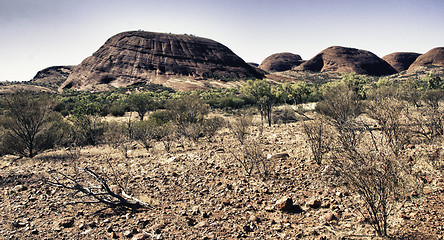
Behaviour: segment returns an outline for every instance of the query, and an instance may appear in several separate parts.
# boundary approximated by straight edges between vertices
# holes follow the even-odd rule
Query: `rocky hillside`
[[[422,66],[431,65],[440,66],[444,66],[444,47],[439,47],[432,49],[426,53],[420,56],[413,62],[409,68],[409,70],[413,70],[418,67]]]
[[[242,78],[262,78],[263,76],[224,45],[209,39],[187,35],[182,35],[137,31],[119,33],[112,37],[97,51],[90,57],[86,58],[83,62],[73,69],[67,80],[62,84],[61,89],[73,88],[78,89],[90,89],[97,85],[103,84],[118,87],[126,86],[138,83],[152,82],[167,85],[168,79],[179,78],[195,80],[212,79],[228,80]]]
[[[298,70],[305,70],[317,72],[330,72],[349,73],[354,72],[358,74],[363,74],[375,76],[380,76],[393,74],[397,72],[396,70],[385,61],[374,54],[368,51],[353,48],[349,48],[337,46],[333,46],[324,50],[308,61],[295,68]]]
[[[300,65],[303,61],[300,55],[295,54],[287,52],[283,52],[285,53],[279,53],[273,54],[263,60],[259,67],[261,69],[268,72],[284,71],[292,69],[292,67]]]
[[[44,69],[38,72],[30,82],[31,83],[35,85],[38,85],[57,89],[68,77],[72,71],[75,67],[76,66],[53,66]]]
[[[421,54],[417,53],[409,52],[396,52],[387,55],[382,58],[384,60],[388,63],[398,72],[404,71],[408,69],[410,66]]]

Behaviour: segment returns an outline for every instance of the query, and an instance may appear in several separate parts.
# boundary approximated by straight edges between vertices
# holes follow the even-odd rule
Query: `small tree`
[[[245,86],[242,90],[245,95],[253,98],[259,111],[261,116],[261,121],[263,125],[263,123],[265,118],[267,118],[270,127],[272,123],[272,119],[271,114],[272,112],[272,108],[276,101],[276,97],[272,92],[271,86],[264,80],[254,80],[256,81],[249,80]]]
[[[127,99],[127,103],[130,109],[130,110],[135,111],[137,112],[141,121],[143,120],[145,115],[149,110],[153,110],[154,108],[154,103],[150,95],[146,93],[135,93],[130,95],[129,95]]]
[[[196,97],[192,96],[185,96],[180,99],[176,99],[171,101],[166,104],[171,121],[176,124],[178,134],[194,141],[195,143],[203,135],[204,127],[204,120],[209,111],[209,106],[200,99]]]
[[[5,115],[1,123],[7,131],[4,141],[13,153],[15,153],[32,158],[39,152],[53,146],[55,142],[54,133],[54,116],[52,113],[53,102],[51,98],[45,94],[37,96],[30,93],[20,92],[5,97],[2,102],[5,111]]]

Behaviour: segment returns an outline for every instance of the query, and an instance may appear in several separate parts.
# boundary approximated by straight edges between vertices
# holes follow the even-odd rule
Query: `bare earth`
[[[149,152],[137,145],[129,152],[129,159],[124,159],[119,151],[106,145],[81,149],[75,160],[69,159],[74,150],[63,150],[47,152],[32,159],[14,160],[14,156],[7,156],[0,160],[0,239],[235,239],[239,238],[254,239],[371,239],[375,232],[358,211],[363,203],[358,195],[347,190],[345,186],[332,185],[325,166],[319,167],[311,159],[309,150],[302,133],[301,122],[266,127],[262,139],[265,154],[287,153],[289,158],[276,158],[274,174],[266,181],[255,177],[247,177],[233,157],[237,150],[234,139],[227,129],[223,129],[210,141],[203,139],[197,144],[185,143],[176,143],[171,153],[166,153],[160,143]],[[121,179],[128,179],[129,193],[150,204],[155,208],[133,212],[107,208],[101,204],[70,204],[79,200],[70,195],[69,191],[46,185],[40,181],[51,168],[69,174],[77,167],[87,166],[98,171],[109,171],[105,159],[110,159]],[[425,187],[424,194],[413,198],[402,206],[397,205],[390,220],[392,236],[407,239],[444,239],[444,179],[442,174],[423,166]],[[292,198],[293,204],[301,206],[303,213],[292,213],[282,212],[275,202]],[[418,145],[411,149],[413,155],[423,147]],[[254,134],[259,135],[259,131],[256,127]]]

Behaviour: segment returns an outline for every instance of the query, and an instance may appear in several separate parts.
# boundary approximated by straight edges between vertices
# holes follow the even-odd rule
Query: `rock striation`
[[[290,70],[295,66],[297,66],[304,62],[300,56],[300,55],[295,54],[287,52],[282,52],[284,53],[279,53],[273,54],[264,59],[260,65],[259,64],[259,68],[265,71],[270,72],[276,72]]]
[[[87,58],[72,71],[68,78],[62,85],[60,89],[74,88],[79,89],[89,89],[101,83],[115,87],[122,87],[138,83],[144,83],[155,82],[160,79],[166,79],[174,77],[188,77],[199,80],[208,79],[217,79],[226,80],[241,78],[262,78],[263,76],[224,45],[209,39],[188,35],[181,35],[140,31],[133,31],[120,33],[108,39],[104,45],[91,56]]]
[[[305,70],[317,72],[329,72],[350,73],[354,72],[358,74],[362,74],[376,76],[390,75],[396,73],[397,71],[385,61],[374,54],[368,51],[352,48],[337,46],[333,46],[324,50],[308,61],[293,69],[296,70]]]
[[[421,54],[417,53],[409,52],[396,52],[387,55],[382,58],[384,60],[392,66],[397,72],[401,72],[407,70],[410,66]]]
[[[421,66],[433,65],[438,66],[444,66],[444,47],[438,47],[430,50],[426,53],[419,56],[410,66],[408,70],[410,70],[409,71]]]

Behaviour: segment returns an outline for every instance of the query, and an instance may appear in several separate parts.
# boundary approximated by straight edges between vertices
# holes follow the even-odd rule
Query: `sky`
[[[76,65],[99,49],[107,39],[120,32],[136,30],[182,34],[190,34],[215,40],[225,45],[247,62],[259,63],[269,55],[281,52],[289,52],[298,54],[304,59],[308,60],[327,47],[334,46],[352,47],[370,51],[381,57],[393,52],[411,52],[424,53],[433,48],[444,46],[444,0],[267,0],[112,0],[0,0],[0,81],[29,81],[38,71],[51,66]]]

